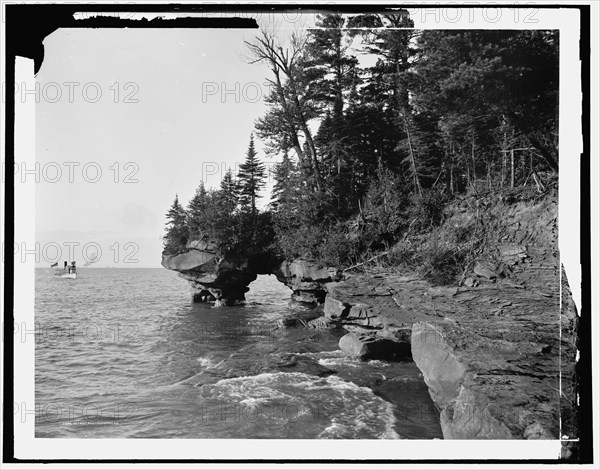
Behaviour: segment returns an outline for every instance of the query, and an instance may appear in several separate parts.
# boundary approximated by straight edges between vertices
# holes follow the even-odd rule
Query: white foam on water
[[[393,410],[393,405],[374,395],[370,389],[367,389],[372,397],[371,401],[363,401],[362,403],[356,404],[351,408],[345,408],[336,416],[332,419],[332,424],[325,429],[318,437],[326,439],[350,439],[375,437],[382,439],[401,439],[401,436],[395,431],[396,419]],[[361,389],[365,389],[365,387],[357,387]],[[377,432],[374,437],[373,432]]]
[[[360,359],[345,355],[343,351],[339,350],[315,352],[295,353],[298,355],[308,357],[312,359],[316,359],[319,364],[326,367],[346,367],[357,368],[365,364]]]
[[[327,367],[333,367],[346,366],[355,368],[359,367],[359,364],[351,362],[344,358],[320,358],[317,362],[321,365]]]
[[[369,360],[368,362],[369,366],[376,367],[389,367],[391,364],[388,362],[383,361],[379,360]]]
[[[203,394],[208,394],[213,398],[227,398],[240,399],[240,403],[245,400],[254,399],[266,400],[271,399],[280,399],[293,398],[288,395],[279,391],[271,386],[276,380],[276,376],[280,373],[264,373],[254,376],[245,376],[227,379],[223,379],[212,385],[203,387]]]
[[[252,408],[252,407],[256,407],[261,405],[265,403],[268,399],[264,398],[247,398],[239,402],[240,405],[245,405]]]
[[[366,361],[366,362],[359,358],[345,355],[340,349],[332,351],[325,351],[314,353],[297,353],[300,355],[316,359],[320,365],[328,367],[338,367],[343,366],[357,368],[363,365],[367,364],[372,367],[388,367],[392,364],[388,362],[374,359]]]
[[[325,351],[315,352],[309,352],[293,353],[294,355],[317,359],[320,358],[341,358],[346,357],[342,351],[338,349],[338,350]]]
[[[277,372],[219,380],[216,384],[203,386],[202,392],[203,398],[227,400],[251,408],[278,406],[293,407],[298,411],[287,415],[290,420],[310,413],[320,418],[310,425],[321,428],[314,437],[335,439],[370,438],[397,439],[401,438],[394,430],[396,422],[392,404],[375,395],[372,390],[343,380],[336,376],[319,377],[297,372]]]

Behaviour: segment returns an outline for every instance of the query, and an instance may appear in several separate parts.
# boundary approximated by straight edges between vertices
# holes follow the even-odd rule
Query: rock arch
[[[325,267],[313,261],[299,259],[293,260],[278,259],[267,253],[250,257],[238,256],[223,256],[215,242],[194,240],[187,243],[185,252],[178,254],[162,253],[162,267],[178,272],[180,277],[187,280],[191,286],[193,302],[214,301],[216,306],[227,305],[234,305],[244,301],[249,284],[255,280],[259,274],[272,274],[292,290],[291,299],[291,306],[298,309],[313,308],[323,302],[328,289],[342,278],[341,270],[331,267]]]

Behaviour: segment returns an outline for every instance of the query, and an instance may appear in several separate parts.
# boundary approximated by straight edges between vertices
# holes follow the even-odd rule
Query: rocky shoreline
[[[163,266],[176,271],[191,284],[194,301],[214,301],[216,305],[230,305],[242,300],[249,284],[260,274],[273,274],[293,291],[289,314],[280,320],[281,327],[342,328],[349,332],[340,339],[340,349],[348,355],[397,361],[413,360],[420,369],[432,399],[439,410],[441,427],[445,439],[573,439],[578,437],[576,364],[577,314],[558,256],[555,197],[536,203],[499,204],[486,210],[500,222],[490,228],[487,252],[483,253],[462,281],[460,287],[435,286],[415,275],[373,270],[368,274],[351,274],[307,260],[275,260],[229,259],[220,255],[215,245],[205,241],[189,242],[185,254],[163,255]],[[455,207],[455,214],[445,222],[455,227],[474,215]],[[564,443],[564,457],[571,455],[570,443]]]
[[[575,411],[573,405],[575,394],[575,310],[564,290],[562,311],[558,292],[520,290],[511,284],[496,283],[474,288],[439,288],[414,278],[387,275],[379,277],[357,276],[339,285],[328,294],[324,311],[325,317],[340,324],[351,332],[340,340],[340,348],[350,354],[362,354],[368,358],[377,347],[389,351],[402,351],[388,344],[403,344],[410,348],[407,354],[421,370],[431,396],[439,411],[443,434],[446,439],[558,439],[562,436],[576,436]],[[548,277],[555,277],[558,283],[559,272],[549,271]]]

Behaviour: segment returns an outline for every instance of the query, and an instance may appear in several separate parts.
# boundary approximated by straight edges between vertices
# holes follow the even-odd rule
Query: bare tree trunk
[[[316,148],[314,141],[305,116],[298,98],[298,92],[295,78],[289,63],[285,62],[282,65],[282,70],[285,74],[291,87],[292,100],[294,104],[296,113],[300,126],[305,138],[311,157],[315,179],[318,191],[320,192],[322,187],[322,182],[319,165]]]
[[[530,148],[528,151],[529,155],[529,167],[530,165],[529,172],[532,173],[533,173],[533,153]]]
[[[477,183],[476,182],[476,172],[475,151],[475,134],[473,130],[471,138],[471,156],[473,168],[473,184]]]
[[[296,93],[294,91],[294,100],[300,122],[301,128],[306,140],[311,156],[317,189],[321,191],[322,184],[317,153],[313,138],[309,128],[308,127],[306,119],[301,109]]]
[[[506,151],[501,151],[502,157],[502,162],[501,181],[501,188],[503,188],[505,183],[506,167]]]
[[[542,193],[541,192],[545,189],[545,187],[538,176],[536,172],[532,172],[533,179],[537,187],[538,192]]]
[[[501,182],[501,188],[504,188],[505,183],[506,179],[506,162],[508,147],[508,143],[507,134],[506,130],[504,130],[503,135],[503,139],[501,151],[502,159]]]
[[[418,174],[415,154],[407,116],[407,111],[404,105],[403,96],[403,92],[404,92],[402,84],[400,80],[400,74],[401,72],[399,60],[396,60],[396,88],[395,86],[396,99],[398,107],[398,113],[405,132],[407,137],[407,141],[409,149],[409,154],[413,175],[413,182],[415,186],[415,190],[421,197],[422,193],[422,188],[420,183]]]
[[[470,162],[469,164],[468,156],[465,153],[463,148],[461,148],[461,156],[465,166],[466,172],[467,187],[471,184]]]
[[[279,71],[277,68],[273,67],[272,70],[276,78],[276,85],[278,96],[280,97],[281,103],[287,118],[289,130],[290,135],[291,133],[292,142],[294,149],[297,154],[302,168],[305,166],[304,156],[297,136],[295,127],[293,125],[293,120],[291,111],[284,93],[280,78]]]
[[[525,174],[527,170],[526,171],[527,164],[526,159],[526,155],[524,151],[521,151],[521,156],[520,160],[519,165],[521,169],[521,174]],[[527,179],[529,176],[528,174],[528,176]]]
[[[407,136],[407,140],[409,148],[409,155],[411,160],[411,164],[413,173],[413,178],[416,192],[422,197],[422,188],[419,179],[417,170],[416,161],[411,140],[411,135],[405,120],[405,131]]]
[[[514,158],[514,149],[511,149],[510,153],[511,155],[511,188],[514,188],[515,181],[515,177]]]
[[[285,49],[280,45],[273,34],[263,31],[261,36],[256,37],[255,43],[245,42],[254,58],[250,63],[265,61],[269,64],[276,78],[277,91],[281,104],[285,111],[289,126],[291,131],[294,147],[299,156],[304,155],[297,138],[295,121],[299,123],[300,129],[304,134],[311,157],[316,186],[320,193],[321,189],[321,178],[315,145],[298,97],[298,91],[296,81],[297,77],[294,73],[294,69],[305,47],[305,42],[302,38],[292,35],[290,46]],[[284,74],[291,88],[291,104],[286,97],[280,77],[280,71]]]
[[[547,165],[551,169],[556,173],[558,173],[558,162],[556,158],[552,155],[550,153],[538,140],[530,135],[527,135],[527,138],[531,144],[531,146],[535,147],[536,149],[543,158]]]

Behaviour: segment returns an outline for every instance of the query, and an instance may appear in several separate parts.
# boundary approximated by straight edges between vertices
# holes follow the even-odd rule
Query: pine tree
[[[257,154],[255,149],[253,136],[251,135],[250,141],[245,161],[240,167],[238,175],[240,194],[239,200],[242,206],[249,207],[253,216],[256,216],[256,199],[260,197],[259,192],[265,186],[266,171],[264,166],[257,157]]]
[[[208,200],[207,192],[203,182],[201,182],[187,208],[189,234],[191,239],[199,238],[203,221],[206,217],[205,213]]]
[[[232,214],[235,210],[238,205],[239,195],[239,188],[238,183],[233,177],[231,169],[229,169],[226,173],[222,180],[220,184],[220,189],[219,193],[222,203],[224,209],[228,214]]]
[[[449,174],[447,178],[450,188],[465,186],[457,183],[464,180],[471,185],[485,175],[489,188],[505,184],[506,175],[506,132],[502,128],[502,122],[515,133],[516,139],[524,141],[518,147],[536,147],[536,157],[531,164],[532,168],[557,170],[556,143],[552,140],[556,133],[556,97],[558,78],[557,36],[553,32],[535,31],[441,31],[427,30],[419,36],[412,74],[412,103],[418,114],[427,115],[433,121],[437,121],[437,132],[445,150],[444,163]]]
[[[352,150],[347,144],[349,136],[345,131],[347,130],[345,115],[350,105],[349,98],[360,82],[358,59],[349,53],[353,38],[344,28],[346,21],[345,17],[337,12],[317,16],[316,26],[320,29],[309,29],[308,47],[303,66],[309,68],[311,97],[322,112],[321,121],[315,139],[320,159],[320,166],[325,190],[319,206],[327,212],[334,211],[338,217],[344,217],[357,206],[355,194],[352,174],[356,166],[356,159]]]
[[[300,182],[298,170],[296,165],[291,159],[288,152],[285,151],[281,162],[275,165],[274,174],[275,183],[272,192],[272,201],[271,206],[275,212],[292,212],[294,204],[298,202],[298,198],[300,190]]]
[[[176,254],[184,250],[188,239],[188,228],[186,222],[187,217],[185,211],[179,202],[177,194],[174,201],[166,216],[167,218],[164,240],[164,251],[169,254]]]
[[[342,119],[346,94],[350,92],[358,77],[357,73],[358,61],[356,57],[345,54],[352,43],[352,38],[347,36],[344,31],[345,19],[340,13],[328,13],[324,15],[317,15],[316,26],[320,29],[311,29],[307,46],[308,59],[304,65],[313,71],[311,75],[311,82],[312,92],[317,100],[323,102],[330,108],[332,119],[337,122]]]
[[[375,66],[370,68],[371,78],[368,93],[373,94],[379,105],[394,110],[399,140],[395,149],[403,154],[401,159],[414,193],[422,194],[423,179],[422,170],[425,166],[425,160],[429,160],[428,149],[419,137],[419,130],[415,122],[410,103],[409,76],[408,72],[413,54],[411,42],[415,33],[407,28],[415,26],[405,9],[392,14],[362,15],[349,18],[349,27],[362,27],[355,34],[361,34],[366,51],[380,57]]]

